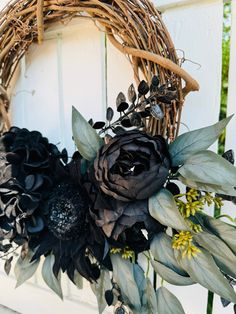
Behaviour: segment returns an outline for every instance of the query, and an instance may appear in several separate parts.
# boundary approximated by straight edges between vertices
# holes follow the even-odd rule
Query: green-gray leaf
[[[197,213],[196,216],[200,224],[219,237],[229,246],[232,251],[236,254],[236,230],[235,226],[230,225],[224,222],[219,219],[216,219],[204,214]]]
[[[108,270],[101,270],[101,273],[99,278],[96,283],[91,284],[91,287],[93,291],[96,296],[99,309],[99,314],[101,314],[105,309],[107,305],[107,303],[105,299],[105,293],[107,290],[111,290],[112,287],[111,282],[110,275]]]
[[[235,268],[236,262],[236,257],[227,245],[219,238],[215,235],[204,231],[194,235],[194,239],[203,247],[211,253],[214,257],[217,265],[222,267],[224,272],[233,277],[236,278],[236,272]]]
[[[197,153],[189,158],[185,163],[179,170],[180,175],[185,178],[191,181],[204,183],[207,184],[224,187],[228,187],[232,189],[235,185],[236,181],[236,167],[220,156],[210,151],[202,151]]]
[[[52,289],[62,300],[63,298],[63,296],[61,287],[60,276],[60,272],[57,279],[53,272],[53,268],[55,261],[55,256],[52,254],[51,254],[47,256],[46,257],[42,267],[42,275],[43,279],[50,289]]]
[[[133,272],[135,281],[137,285],[139,292],[140,298],[141,300],[144,293],[146,286],[146,280],[143,269],[137,264],[134,264],[133,267]]]
[[[187,277],[180,275],[176,272],[170,268],[159,262],[152,260],[151,263],[156,273],[162,278],[169,283],[178,286],[185,286],[194,284],[197,282],[195,282],[189,277]]]
[[[137,311],[140,311],[141,305],[139,292],[134,276],[134,271],[133,264],[130,262],[121,258],[122,257],[117,254],[111,255],[111,259],[113,267],[113,276],[119,287],[120,287],[123,298],[127,301],[129,306]]]
[[[72,107],[72,127],[73,137],[76,145],[79,152],[85,159],[90,161],[94,160],[99,149],[103,144],[103,141],[96,132],[91,126],[78,111],[75,107]]]
[[[157,313],[157,303],[156,294],[152,284],[149,278],[146,278],[146,282],[144,294],[142,300],[142,313],[149,314],[153,314]]]
[[[159,234],[154,237],[151,243],[150,248],[152,254],[156,261],[157,261],[172,269],[172,270],[180,275],[184,276],[188,276],[188,275],[179,265],[176,260],[174,255],[174,251],[172,247],[172,238],[165,233],[164,232],[160,232]]]
[[[177,207],[174,199],[172,194],[166,189],[161,189],[159,192],[150,197],[148,203],[150,215],[157,220],[162,224],[166,226],[168,226],[178,230],[189,230],[189,228],[180,213]]]
[[[185,314],[184,310],[180,302],[169,290],[164,287],[160,287],[157,291],[156,295],[157,299],[157,301],[158,313],[163,314]]]
[[[35,273],[39,265],[40,260],[39,259],[32,262],[30,262],[34,254],[33,252],[29,250],[27,254],[24,258],[23,260],[21,256],[20,256],[17,261],[15,265],[14,272],[15,272],[16,280],[17,280],[16,287],[18,287],[24,283],[26,281],[32,277]]]
[[[74,283],[78,289],[83,289],[83,278],[77,270],[75,270],[74,275],[74,279],[73,277]]]
[[[183,184],[194,189],[199,190],[216,193],[228,195],[232,196],[236,196],[236,190],[233,188],[235,187],[225,186],[221,186],[207,183],[197,182],[194,181],[187,178],[182,177],[184,176],[179,175],[178,178]]]
[[[210,253],[203,248],[201,248],[201,252],[194,256],[189,259],[186,257],[182,257],[181,252],[175,250],[177,260],[180,265],[185,269],[193,280],[199,283],[203,286],[209,290],[234,303],[236,303],[236,295],[233,289],[230,285],[226,278],[224,277],[215,263]]]
[[[187,159],[192,155],[200,151],[204,150],[208,148],[217,140],[219,136],[232,118],[234,116],[232,115],[211,126],[192,131],[183,134],[178,137],[174,142],[170,144],[169,149],[170,154],[172,159],[172,166],[178,166],[184,164]]]

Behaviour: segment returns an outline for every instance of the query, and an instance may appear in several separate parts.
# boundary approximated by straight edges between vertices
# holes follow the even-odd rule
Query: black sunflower
[[[46,255],[52,253],[55,257],[55,262],[53,270],[56,277],[60,269],[68,274],[69,278],[73,281],[75,269],[84,277],[90,281],[94,281],[98,279],[100,275],[99,264],[103,264],[106,268],[111,269],[111,265],[106,248],[107,247],[105,238],[102,232],[90,218],[88,210],[88,199],[86,193],[80,186],[68,181],[64,181],[57,185],[51,192],[48,200],[45,204],[45,229],[37,236],[32,238],[29,243],[29,247],[36,252],[35,253],[32,260],[38,259],[42,255]]]

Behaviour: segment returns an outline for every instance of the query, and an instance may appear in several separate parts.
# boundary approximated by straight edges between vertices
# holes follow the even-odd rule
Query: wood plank
[[[231,22],[232,20],[231,31],[231,45],[230,58],[229,81],[228,97],[227,106],[227,115],[236,114],[236,87],[235,89],[236,81],[236,44],[235,46],[236,40],[236,3],[234,0],[232,3],[232,15]],[[226,130],[226,141],[225,150],[233,149],[236,154],[236,116],[234,116]],[[226,202],[222,210],[222,213],[230,215],[231,217],[236,218],[236,205],[230,202]],[[229,222],[228,220],[225,221]]]
[[[231,50],[230,59],[229,80],[228,99],[227,110],[227,115],[236,114],[236,87],[235,89],[236,83],[236,2],[232,0],[232,13],[231,40]],[[227,129],[226,144],[226,149],[234,149],[234,150],[236,154],[236,115],[231,122]]]
[[[25,127],[31,130],[38,130],[55,143],[60,143],[60,119],[58,103],[58,95],[59,91],[58,87],[57,68],[57,40],[52,40],[49,42],[45,42],[40,46],[33,44],[25,56],[25,64],[22,60],[21,69],[20,80],[17,81],[15,88],[11,95],[12,105],[11,109],[12,119],[12,124],[21,127]]]
[[[63,33],[62,38],[62,59],[61,59],[63,78],[64,116],[65,123],[64,121],[65,128],[64,132],[66,137],[65,144],[71,153],[74,149],[72,140],[71,123],[71,113],[72,105],[76,107],[85,117],[88,121],[91,117],[95,121],[104,119],[105,115],[106,104],[104,98],[104,73],[103,69],[104,63],[104,49],[102,48],[103,42],[101,34],[92,21],[84,21],[83,25],[78,25],[76,30],[75,28],[73,32]]]
[[[187,61],[183,64],[183,68],[189,72],[200,84],[200,91],[187,96],[183,112],[182,121],[191,130],[212,124],[218,121],[220,106],[221,75],[222,43],[223,9],[223,1],[218,0],[211,3],[209,2],[196,4],[179,8],[173,8],[166,11],[163,15],[165,21],[172,37],[179,56],[182,57],[184,52],[185,58],[199,64],[195,64]],[[188,130],[184,125],[181,130],[184,132]]]
[[[153,0],[154,3],[161,12],[163,12],[169,9],[184,6],[189,6],[197,4],[203,4],[216,2],[218,0],[160,0]]]

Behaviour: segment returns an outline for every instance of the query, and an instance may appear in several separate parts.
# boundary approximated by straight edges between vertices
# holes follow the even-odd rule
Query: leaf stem
[[[219,215],[214,218],[218,219],[223,218],[227,218],[229,220],[233,223],[235,224],[236,223],[235,219],[228,215],[224,214],[220,215]]]
[[[147,258],[147,263],[148,265],[147,266],[146,277],[148,277],[150,268],[150,260],[151,259]]]

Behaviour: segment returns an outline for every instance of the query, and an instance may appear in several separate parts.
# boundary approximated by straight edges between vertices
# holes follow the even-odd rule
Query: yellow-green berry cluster
[[[201,225],[199,224],[194,223],[190,220],[188,218],[187,222],[192,231],[196,232],[194,233],[199,233],[203,231]]]
[[[184,194],[181,194],[175,195],[175,201],[180,212],[183,217],[187,220],[190,227],[194,232],[201,232],[202,230],[201,226],[198,224],[193,223],[193,222],[188,219],[191,216],[195,216],[196,213],[201,211],[203,210],[205,205],[206,205],[210,206],[214,204],[217,208],[221,208],[223,204],[221,198],[219,197],[215,197],[210,193],[206,192],[205,191],[203,196],[199,191],[198,191],[194,189],[190,189],[189,191]],[[186,201],[183,200],[183,197],[185,197]]]
[[[180,194],[175,196],[175,200],[180,212],[184,218],[188,218],[191,216],[193,216],[198,212],[203,210],[204,204],[201,199],[200,194],[197,190],[191,189],[186,193],[184,194]],[[181,199],[184,195],[187,201],[188,202],[185,202]]]
[[[205,195],[201,198],[204,205],[207,204],[209,206],[213,205],[214,204],[217,208],[221,208],[223,205],[222,199],[219,197],[215,197],[211,194],[213,193],[205,192]]]
[[[128,259],[133,259],[135,255],[134,251],[129,248],[130,247],[120,248],[116,248],[114,247],[110,249],[110,253],[113,254],[120,254],[122,258],[127,260]]]
[[[196,247],[193,243],[193,237],[190,231],[180,231],[179,233],[175,234],[173,238],[172,245],[173,249],[180,250],[183,258],[186,257],[190,258],[197,255],[197,253],[199,253],[201,252],[199,248]]]

